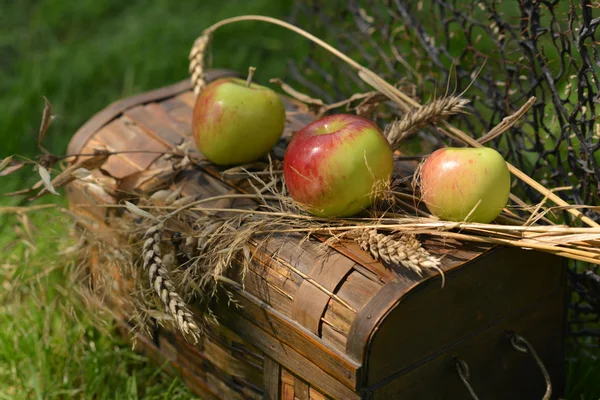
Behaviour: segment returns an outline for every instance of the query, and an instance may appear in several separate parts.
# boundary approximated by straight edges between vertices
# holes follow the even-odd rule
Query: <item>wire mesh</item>
[[[563,188],[558,194],[571,204],[599,206],[600,121],[599,42],[594,36],[600,21],[600,1],[578,0],[299,0],[289,20],[317,35],[391,82],[403,87],[422,102],[451,90],[470,99],[469,115],[455,115],[451,122],[476,137],[482,136],[505,117],[515,111],[531,96],[537,96],[537,101],[521,122],[490,144],[510,162],[549,188]],[[357,92],[370,90],[351,69],[316,47],[311,47],[309,55],[298,62],[290,61],[288,81],[301,91],[330,103],[344,99]],[[581,263],[571,263],[569,273],[573,300],[570,306],[569,333],[576,343],[583,346],[598,347],[600,335],[600,276],[597,268]],[[448,138],[431,129],[410,140],[402,150],[410,154],[425,154]],[[534,204],[544,200],[540,194],[521,182],[516,182],[512,192]],[[398,112],[392,109],[376,115],[382,124],[392,121]],[[555,219],[577,224],[566,212],[556,211]],[[598,211],[585,208],[584,214],[600,222]]]

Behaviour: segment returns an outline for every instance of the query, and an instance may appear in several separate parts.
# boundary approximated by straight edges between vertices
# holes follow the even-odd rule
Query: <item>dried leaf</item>
[[[37,165],[37,169],[40,176],[42,180],[43,184],[47,191],[53,194],[58,195],[60,195],[58,193],[53,186],[51,181],[51,177],[50,174],[47,169],[40,165]]]
[[[4,169],[12,160],[13,158],[13,156],[8,156],[0,162],[0,171]]]
[[[91,175],[91,171],[85,168],[78,168],[78,169],[72,172],[71,175],[76,178],[82,180],[86,179],[87,178]]]
[[[316,99],[297,91],[287,84],[282,81],[281,79],[277,78],[272,78],[269,82],[279,85],[284,92],[297,100],[310,105],[320,107],[324,106],[324,102],[320,99]]]
[[[195,200],[196,196],[192,195],[187,195],[189,196],[185,196],[173,202],[172,205],[176,207],[180,207],[191,203]]]
[[[55,177],[52,182],[52,186],[55,188],[59,188],[65,186],[77,178],[72,174],[79,169],[92,170],[100,167],[108,157],[108,154],[99,154],[79,161],[67,168]],[[48,192],[45,187],[37,194],[29,199],[32,200],[37,199]],[[36,185],[31,189],[36,189],[40,185]]]
[[[137,215],[141,217],[155,220],[159,220],[156,217],[145,211],[141,209],[135,205],[127,201],[125,201],[126,208],[132,213]]]
[[[38,139],[38,147],[41,147],[41,144],[46,134],[48,128],[52,120],[52,106],[49,100],[44,96],[45,104],[42,116],[41,126],[40,127]]]
[[[5,176],[13,173],[21,169],[25,164],[19,161],[14,161],[13,163],[13,156],[9,156],[0,162],[0,176]]]
[[[165,202],[166,199],[170,196],[171,192],[170,190],[163,189],[157,191],[150,196],[150,199],[157,202]]]
[[[170,193],[170,195],[165,199],[165,203],[167,204],[171,204],[172,203],[180,196],[183,189],[183,186],[180,186]]]

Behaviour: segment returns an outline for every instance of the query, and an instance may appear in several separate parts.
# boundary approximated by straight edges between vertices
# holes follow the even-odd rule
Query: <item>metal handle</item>
[[[537,354],[534,349],[528,341],[521,336],[515,333],[512,333],[510,341],[513,348],[518,351],[524,353],[529,354],[533,357],[537,364],[545,380],[546,386],[546,391],[542,399],[543,400],[549,400],[551,396],[552,392],[552,387],[551,380],[549,374],[542,361]]]
[[[459,358],[455,358],[455,367],[459,376],[459,377],[469,392],[473,400],[479,400],[479,399],[475,392],[470,383],[470,376],[469,369],[467,363],[463,360]]]
[[[530,343],[523,337],[513,332],[510,336],[510,345],[516,350],[523,353],[529,354],[533,357],[539,368],[545,380],[546,386],[546,391],[541,400],[549,400],[552,393],[552,388],[550,376],[542,361]],[[456,356],[455,361],[455,368],[459,377],[473,400],[479,400],[479,399],[470,382],[470,375],[469,368],[466,362]]]

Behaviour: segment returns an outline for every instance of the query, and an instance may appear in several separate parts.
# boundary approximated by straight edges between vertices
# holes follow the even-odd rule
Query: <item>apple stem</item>
[[[246,82],[246,87],[250,87],[250,86],[252,82],[253,75],[256,69],[256,68],[251,66],[249,69],[248,76]]]

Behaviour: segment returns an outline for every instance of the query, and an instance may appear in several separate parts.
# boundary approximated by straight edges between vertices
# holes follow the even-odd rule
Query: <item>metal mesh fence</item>
[[[435,95],[441,96],[448,90],[464,93],[471,101],[468,115],[454,116],[452,122],[475,137],[480,137],[504,118],[515,111],[531,96],[537,96],[537,101],[521,122],[490,144],[504,155],[509,162],[550,188],[564,188],[558,193],[571,204],[599,206],[600,153],[596,154],[600,146],[600,83],[598,79],[600,68],[599,42],[594,35],[600,22],[600,1],[587,0],[302,0],[297,2],[290,20],[325,40],[390,82],[403,86],[423,102]],[[314,46],[307,57],[299,62],[290,61],[288,81],[306,93],[329,102],[341,100],[356,92],[370,90],[351,69]],[[599,345],[600,281],[597,269],[589,265],[572,263],[569,273],[573,296],[570,317],[569,331],[577,344],[594,347]],[[426,154],[439,140],[448,141],[434,130],[420,135],[405,145],[404,152]],[[515,182],[514,193],[534,204],[543,200],[541,195],[520,182]],[[383,122],[388,122],[396,116],[393,110],[377,115]],[[594,209],[586,209],[585,214],[599,222],[600,216]],[[568,219],[568,215],[559,213],[554,217]]]

